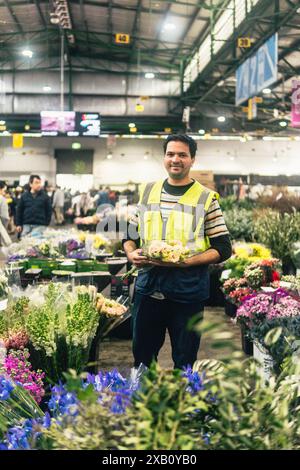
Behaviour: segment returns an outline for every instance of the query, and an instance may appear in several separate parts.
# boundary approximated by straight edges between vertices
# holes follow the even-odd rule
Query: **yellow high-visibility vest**
[[[168,242],[181,241],[184,246],[192,246],[198,252],[206,251],[210,246],[209,238],[204,234],[204,219],[213,198],[219,199],[219,194],[205,187],[196,181],[194,183],[179,200],[171,210],[166,225],[163,224],[160,208],[161,193],[164,181],[163,180],[155,183],[141,184],[139,204],[139,225],[138,229],[142,245],[143,245],[155,240],[164,240]]]

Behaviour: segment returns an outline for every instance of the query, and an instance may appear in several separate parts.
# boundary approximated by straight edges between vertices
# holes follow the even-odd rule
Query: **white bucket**
[[[267,351],[262,344],[258,342],[254,342],[253,349],[253,356],[259,363],[258,368],[258,372],[265,382],[269,381],[273,375],[273,369],[274,361],[272,357]]]
[[[5,299],[0,300],[0,311],[5,310],[6,310],[8,304],[8,300],[7,298]]]

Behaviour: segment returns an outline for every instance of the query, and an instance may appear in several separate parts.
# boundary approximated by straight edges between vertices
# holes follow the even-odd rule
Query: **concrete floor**
[[[233,337],[223,340],[228,343],[228,347],[223,346],[216,349],[213,343],[216,341],[212,338],[213,332],[206,333],[202,336],[200,349],[198,355],[198,359],[222,359],[226,356],[230,356],[234,351],[241,351],[241,341],[240,328],[233,323],[229,317],[224,314],[224,309],[219,307],[206,307],[204,316],[204,320],[212,323],[216,323],[218,333],[230,333]],[[131,349],[131,340],[122,340],[112,338],[103,342],[100,347],[99,356],[99,369],[104,370],[109,370],[115,367],[126,374],[132,366],[133,359]],[[171,356],[171,350],[169,338],[167,334],[165,343],[160,352],[158,361],[162,368],[172,368],[173,364]]]

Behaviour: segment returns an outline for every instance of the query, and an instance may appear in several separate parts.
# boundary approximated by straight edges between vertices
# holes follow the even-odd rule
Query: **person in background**
[[[3,225],[6,228],[8,224],[9,220],[9,211],[8,204],[6,196],[7,186],[5,182],[4,181],[0,181],[0,218]]]
[[[64,222],[64,212],[63,214],[65,199],[64,191],[59,187],[61,186],[56,185],[56,189],[54,193],[52,205],[54,212],[55,220],[57,225],[62,225]]]
[[[29,181],[29,191],[26,191],[22,196],[18,205],[17,210],[16,218],[17,232],[22,234],[24,236],[37,229],[42,231],[50,224],[52,212],[51,200],[44,190],[42,190],[42,184],[40,176],[36,175],[31,175]]]
[[[99,190],[97,202],[97,206],[99,206],[103,204],[109,204],[109,193],[107,188],[103,189],[102,185],[101,187],[100,185]]]
[[[116,191],[114,190],[109,190],[109,194],[108,195],[109,199],[109,203],[113,206],[117,205],[116,204],[116,198],[117,200]]]
[[[8,245],[10,240],[7,231],[7,227],[9,220],[9,213],[7,201],[6,196],[6,191],[7,187],[5,182],[4,181],[0,181],[0,246],[5,245],[3,246]]]

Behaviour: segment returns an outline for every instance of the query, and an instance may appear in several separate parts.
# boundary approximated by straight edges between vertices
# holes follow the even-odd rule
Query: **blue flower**
[[[66,414],[71,416],[75,416],[78,412],[78,400],[75,393],[68,392],[64,386],[60,383],[59,385],[55,385],[51,390],[51,397],[48,403],[48,407],[53,416],[64,415]]]
[[[14,388],[14,386],[12,382],[4,377],[5,376],[1,376],[0,379],[0,400],[6,400],[10,398],[11,393]]]
[[[187,378],[188,382],[188,384],[187,391],[191,393],[193,395],[199,392],[200,391],[204,390],[203,380],[204,378],[204,374],[200,374],[196,371],[194,372],[190,366],[189,366],[185,368],[183,373],[183,377]]]
[[[7,432],[5,441],[9,450],[30,450],[30,444],[29,439],[34,436],[33,429],[33,421],[28,419],[21,423],[20,425],[11,427]]]

